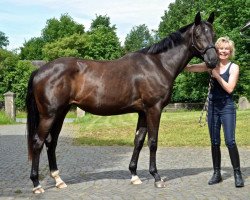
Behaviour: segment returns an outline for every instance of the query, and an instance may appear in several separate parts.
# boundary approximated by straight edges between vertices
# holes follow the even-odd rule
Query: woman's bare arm
[[[204,62],[203,63],[195,64],[193,64],[189,65],[189,64],[185,67],[185,71],[192,72],[204,72],[209,71],[209,70]]]

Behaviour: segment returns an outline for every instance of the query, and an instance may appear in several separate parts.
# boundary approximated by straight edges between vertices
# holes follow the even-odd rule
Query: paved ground
[[[141,178],[144,184],[136,186],[130,184],[130,174],[128,168],[129,163],[132,152],[132,147],[90,147],[76,146],[72,145],[72,129],[69,124],[64,126],[63,131],[59,139],[57,151],[58,164],[61,172],[61,176],[68,185],[67,188],[60,190],[54,187],[53,180],[49,177],[48,164],[44,150],[40,164],[41,183],[46,193],[37,195],[32,194],[32,184],[29,179],[30,167],[27,157],[27,151],[25,135],[25,124],[20,125],[0,126],[0,199],[88,199],[112,199],[116,200],[125,199],[139,199],[143,200],[152,199],[207,199],[211,200],[222,199],[234,199],[250,200],[250,148],[239,148],[241,157],[242,170],[245,180],[245,187],[239,189],[234,187],[234,179],[228,153],[226,149],[222,149],[222,162],[223,182],[213,186],[209,186],[207,182],[211,175],[211,160],[209,148],[159,148],[157,161],[159,173],[166,182],[167,187],[160,189],[155,188],[153,179],[148,171],[148,164],[149,156],[147,147],[143,149],[140,156],[138,170],[138,174]]]

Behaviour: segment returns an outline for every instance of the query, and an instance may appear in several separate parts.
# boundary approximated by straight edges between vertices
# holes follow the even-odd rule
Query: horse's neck
[[[186,43],[179,45],[166,52],[162,53],[162,54],[160,57],[162,64],[167,71],[169,71],[173,78],[176,78],[179,74],[185,67],[188,63],[193,57],[191,50],[190,52],[190,48]]]

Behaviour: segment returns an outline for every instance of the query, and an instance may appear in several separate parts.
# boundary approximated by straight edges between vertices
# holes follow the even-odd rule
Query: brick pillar
[[[8,91],[10,92],[8,92],[4,94],[5,98],[5,112],[11,119],[15,120],[16,118],[15,100],[15,93]]]

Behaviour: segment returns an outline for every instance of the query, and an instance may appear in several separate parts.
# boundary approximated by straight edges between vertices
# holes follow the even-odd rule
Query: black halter
[[[201,56],[203,57],[207,50],[211,49],[212,48],[216,49],[215,48],[215,45],[213,44],[208,45],[207,47],[203,49],[199,49],[194,43],[194,26],[196,25],[193,25],[192,28],[192,37],[191,35],[192,42],[192,46],[200,55]]]

